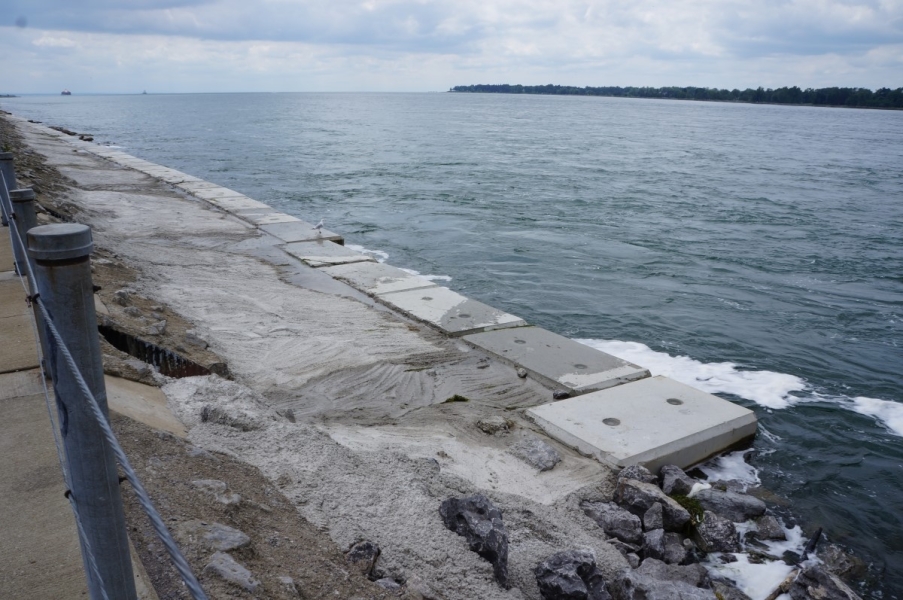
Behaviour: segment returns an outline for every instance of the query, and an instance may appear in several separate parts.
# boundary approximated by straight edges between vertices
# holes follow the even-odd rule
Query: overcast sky
[[[823,86],[903,87],[903,0],[449,0],[0,0],[0,93],[58,93],[64,87],[78,93],[273,91],[441,91],[455,85],[490,83],[738,87]]]

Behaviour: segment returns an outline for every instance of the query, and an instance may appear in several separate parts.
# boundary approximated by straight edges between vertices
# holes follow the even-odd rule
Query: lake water
[[[119,145],[128,153],[208,179],[311,221],[325,218],[328,227],[389,263],[445,279],[449,287],[543,326],[754,409],[761,423],[753,462],[764,485],[790,502],[783,514],[797,518],[807,531],[823,525],[829,540],[850,548],[870,564],[869,597],[903,598],[903,112],[602,98],[449,94],[228,94],[218,95],[24,97],[0,100],[0,106],[23,116],[93,134],[98,142]]]

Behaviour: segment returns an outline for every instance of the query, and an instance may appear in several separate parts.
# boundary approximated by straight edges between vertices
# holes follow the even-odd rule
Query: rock
[[[611,598],[605,587],[603,576],[596,566],[595,555],[590,550],[566,550],[552,555],[534,567],[534,574],[543,600],[610,600]]]
[[[410,575],[404,584],[407,589],[407,597],[410,600],[441,600],[441,596],[439,595],[417,575]]]
[[[293,409],[289,408],[276,412],[279,414],[285,418],[285,419],[291,423],[296,423],[296,418]]]
[[[630,567],[634,569],[638,567],[641,562],[640,558],[637,554],[633,553],[628,553],[625,557],[627,560]]]
[[[166,320],[161,320],[154,323],[145,328],[144,332],[148,335],[156,336],[165,334],[167,322]]]
[[[618,475],[618,479],[632,479],[650,484],[657,484],[658,478],[650,471],[646,468],[640,465],[631,465],[621,470]]]
[[[227,483],[217,480],[195,480],[190,483],[213,497],[216,501],[228,506],[238,505],[241,501],[241,495],[228,492]]]
[[[656,502],[644,514],[642,518],[643,524],[643,528],[647,531],[658,529],[662,529],[664,526],[663,513],[663,509],[661,504]]]
[[[643,540],[642,524],[639,517],[613,503],[591,502],[582,502],[581,507],[586,515],[593,519],[606,534],[629,544],[640,544]]]
[[[570,392],[562,390],[557,391],[553,392],[553,399],[556,400],[561,400],[570,398]]]
[[[733,522],[743,522],[764,515],[767,507],[764,502],[752,496],[735,492],[712,489],[705,489],[695,494],[693,498],[701,504],[704,509],[711,511]]]
[[[752,600],[749,596],[735,586],[723,581],[717,581],[712,583],[712,588],[716,595],[720,600]]]
[[[688,495],[692,489],[696,481],[691,478],[681,469],[674,465],[665,465],[660,470],[661,489],[666,494],[670,496],[677,495]]]
[[[127,306],[123,311],[126,315],[136,318],[141,317],[142,314],[140,308],[133,306]]]
[[[518,377],[523,379],[527,377],[527,371],[523,368],[519,368],[515,371]]]
[[[681,543],[685,551],[685,559],[678,564],[688,565],[701,562],[706,556],[700,551],[696,543],[692,540],[688,538],[684,538]],[[734,556],[729,554],[724,555],[725,556]]]
[[[176,536],[189,543],[198,543],[211,550],[223,552],[249,546],[251,542],[250,538],[241,531],[220,523],[208,523],[197,520],[191,520],[178,525],[175,530]]]
[[[479,420],[477,423],[477,427],[486,434],[493,435],[501,433],[508,433],[510,425],[508,420],[500,416],[492,416]]]
[[[786,533],[784,529],[776,518],[770,515],[765,515],[756,519],[757,530],[756,531],[756,538],[763,540],[786,540]]]
[[[711,589],[704,589],[708,584],[708,578],[704,568],[699,565],[677,566],[667,565],[660,561],[651,558],[644,560],[638,569],[624,571],[621,575],[611,586],[612,595],[617,600],[715,600],[716,596]]]
[[[113,295],[114,300],[121,306],[128,306],[131,300],[129,291],[125,289],[117,290]]]
[[[439,511],[445,525],[449,529],[466,538],[470,549],[488,561],[493,565],[496,579],[505,589],[509,589],[508,572],[508,535],[502,519],[502,513],[482,493],[463,498],[450,498],[442,502]]]
[[[210,562],[204,568],[205,573],[217,575],[226,581],[232,584],[242,588],[251,593],[255,593],[260,586],[260,582],[254,578],[249,570],[235,560],[229,555],[223,552],[216,552],[211,558]]]
[[[382,578],[375,581],[375,584],[391,592],[397,593],[402,590],[402,585],[397,582],[393,579],[389,578]]]
[[[694,539],[701,550],[705,552],[740,552],[741,548],[737,532],[734,523],[706,509],[701,523],[696,525]]]
[[[657,530],[647,531],[644,535],[644,541],[643,552],[645,558],[650,558],[659,560],[663,560],[665,551],[664,542],[665,529],[655,529]]]
[[[365,576],[369,576],[372,572],[381,551],[379,547],[376,543],[365,540],[356,543],[345,553],[346,561],[352,565],[356,570]]]
[[[286,576],[278,576],[277,579],[283,592],[290,597],[300,597],[297,587],[293,578]]]
[[[861,598],[837,576],[828,571],[823,565],[816,565],[803,570],[791,585],[789,591],[792,600],[861,600]]]
[[[656,503],[661,503],[663,511],[663,523],[666,530],[677,531],[683,528],[690,520],[690,513],[679,504],[664,494],[657,486],[632,479],[620,478],[615,493],[615,502],[637,516],[642,516]]]
[[[704,588],[709,587],[710,581],[707,571],[702,565],[696,564],[684,566],[674,565],[669,565],[657,559],[645,559],[642,564],[638,569],[639,573],[653,578],[658,580],[676,582],[682,582],[695,587]]]
[[[818,554],[819,558],[824,562],[827,569],[842,578],[851,579],[862,577],[866,571],[866,564],[861,560],[843,551],[838,545],[830,544],[822,548]]]
[[[206,349],[209,345],[205,340],[198,336],[195,330],[191,329],[185,332],[184,339],[187,344],[204,349]]]
[[[533,436],[530,436],[523,439],[509,449],[512,454],[526,462],[541,472],[550,470],[556,466],[561,460],[561,456],[556,449],[547,443]]]
[[[201,410],[201,421],[207,423],[214,423],[231,427],[244,431],[252,431],[260,429],[260,424],[254,421],[251,417],[242,414],[232,415],[223,408],[209,405],[204,405]]]

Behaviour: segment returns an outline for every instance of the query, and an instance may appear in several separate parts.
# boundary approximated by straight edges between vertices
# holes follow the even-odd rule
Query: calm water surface
[[[555,331],[625,357],[756,410],[762,424],[754,461],[764,485],[792,503],[786,514],[798,517],[808,531],[823,525],[831,541],[849,547],[871,564],[870,597],[903,598],[903,179],[903,112],[593,98],[448,94],[237,94],[221,95],[26,97],[0,100],[4,108],[24,116],[94,134],[97,142],[117,144],[132,154],[214,181],[313,222],[320,218],[354,244],[387,256],[389,263],[451,278],[448,286]]]

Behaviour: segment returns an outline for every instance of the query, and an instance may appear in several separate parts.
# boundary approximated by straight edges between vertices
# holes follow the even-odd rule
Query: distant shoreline
[[[582,87],[553,85],[531,86],[504,84],[478,84],[451,87],[448,92],[467,93],[480,93],[585,96],[697,101],[732,103],[847,108],[862,108],[892,110],[903,110],[903,88],[892,89],[884,88],[874,91],[864,88],[827,88],[803,90],[795,86],[790,88],[731,90],[713,88],[677,87]]]

